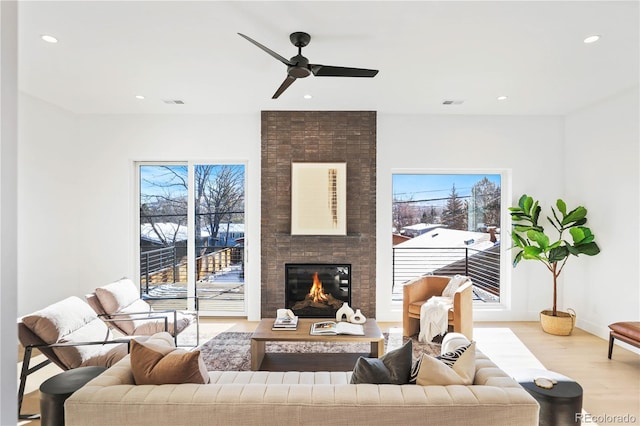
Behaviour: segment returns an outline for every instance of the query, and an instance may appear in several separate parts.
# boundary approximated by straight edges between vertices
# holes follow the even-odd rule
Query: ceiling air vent
[[[461,100],[443,100],[442,104],[445,105],[459,105],[463,103],[465,101]]]
[[[179,100],[166,99],[162,101],[166,104],[184,105],[184,101],[180,100]]]

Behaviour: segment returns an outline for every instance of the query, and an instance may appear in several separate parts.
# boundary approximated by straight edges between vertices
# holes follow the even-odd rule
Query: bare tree
[[[483,223],[487,226],[500,226],[501,191],[500,186],[491,181],[485,176],[482,180],[478,181],[472,188],[472,202],[474,206],[476,217],[481,218]]]
[[[140,219],[141,225],[148,224],[162,245],[166,247],[175,245],[181,227],[186,226],[187,216],[187,201],[186,197],[187,177],[187,166],[161,166],[156,169],[162,171],[151,179],[143,179],[144,182],[155,189],[147,193],[140,193]]]
[[[393,226],[399,234],[403,227],[415,224],[414,219],[414,210],[411,206],[412,200],[405,201],[401,201],[394,197],[392,208],[393,222]]]
[[[235,165],[196,165],[194,169],[195,225],[194,230],[196,241],[202,241],[202,231],[205,226],[214,241],[218,236],[221,223],[231,223],[236,213],[244,211],[244,167]],[[156,174],[152,180],[144,180],[147,184],[155,188],[150,194],[141,194],[141,223],[149,223],[163,245],[174,245],[181,226],[186,226],[188,203],[187,197],[188,183],[187,166],[157,166],[163,173]],[[176,224],[172,227],[166,226],[160,227],[159,222]]]
[[[230,223],[232,223],[234,216],[244,210],[244,167],[233,165],[223,165],[221,166],[215,166],[215,170],[212,174],[211,179],[207,179],[204,183],[202,190],[202,197],[198,199],[196,216],[202,216],[211,238],[215,240],[218,236],[221,223],[227,223],[226,236],[223,245],[227,244],[229,235],[228,228]]]

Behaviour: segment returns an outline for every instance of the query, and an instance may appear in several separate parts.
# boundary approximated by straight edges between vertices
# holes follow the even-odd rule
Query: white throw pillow
[[[424,353],[418,363],[417,369],[416,384],[424,386],[429,385],[472,385],[475,377],[475,341],[466,346],[458,349],[459,356],[451,366],[439,359]],[[442,357],[447,356],[445,353]]]
[[[447,297],[454,297],[455,293],[458,289],[468,278],[468,277],[460,275],[456,275],[452,277],[442,293],[442,296]]]

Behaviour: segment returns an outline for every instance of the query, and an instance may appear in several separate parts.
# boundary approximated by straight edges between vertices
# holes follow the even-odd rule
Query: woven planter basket
[[[545,310],[540,312],[540,320],[543,331],[553,335],[566,336],[571,334],[575,324],[576,312],[572,309],[567,309],[568,312],[557,311],[557,316],[552,316],[552,310]]]

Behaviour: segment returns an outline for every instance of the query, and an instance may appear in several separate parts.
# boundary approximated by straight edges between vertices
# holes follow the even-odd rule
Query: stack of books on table
[[[298,316],[290,317],[286,316],[288,317],[276,318],[272,327],[272,330],[296,330],[298,323]]]

